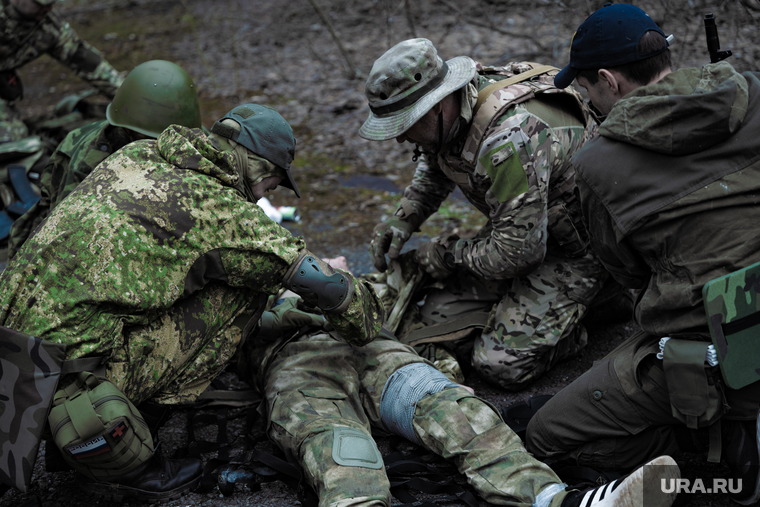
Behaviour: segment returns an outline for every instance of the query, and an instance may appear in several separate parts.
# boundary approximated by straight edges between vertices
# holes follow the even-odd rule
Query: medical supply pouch
[[[107,481],[128,473],[149,460],[153,456],[154,446],[150,431],[141,414],[131,402],[112,382],[88,372],[81,372],[73,383],[56,392],[48,420],[54,442],[61,450],[64,460],[77,471],[94,480]]]
[[[727,385],[732,388],[738,389],[760,380],[760,364],[757,359],[760,355],[760,270],[760,262],[748,267],[710,281],[703,288],[702,293],[710,332],[717,354],[721,373]]]
[[[57,386],[65,356],[65,345],[53,343],[0,326],[0,422],[0,441],[4,442],[0,450],[0,482],[26,492],[30,482],[48,412]]]

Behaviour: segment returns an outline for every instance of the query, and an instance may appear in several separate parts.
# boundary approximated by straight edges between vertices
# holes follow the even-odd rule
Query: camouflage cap
[[[395,138],[407,130],[442,99],[454,91],[463,87],[476,75],[475,62],[468,57],[460,56],[444,62],[439,56],[431,41],[423,38],[405,40],[390,49],[374,63],[365,86],[365,94],[369,102],[370,113],[368,118],[359,130],[359,136],[369,140],[386,140]]]
[[[301,197],[291,172],[290,165],[294,158],[296,142],[292,129],[285,119],[276,111],[270,107],[257,104],[244,104],[234,108],[212,125],[211,132],[226,138],[236,141],[247,149],[271,162],[285,171],[287,175],[287,181],[283,180],[280,184],[293,190],[297,197]],[[240,125],[240,131],[222,123],[225,119],[231,119]]]
[[[47,6],[52,5],[56,3],[61,0],[34,0],[35,2],[36,3],[43,6]]]

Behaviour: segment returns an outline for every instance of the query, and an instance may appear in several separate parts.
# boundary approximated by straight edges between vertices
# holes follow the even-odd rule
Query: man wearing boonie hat
[[[165,407],[194,401],[224,369],[244,340],[257,340],[258,321],[270,297],[285,287],[319,310],[347,343],[362,345],[375,339],[383,322],[383,307],[370,283],[358,280],[348,272],[336,270],[307,250],[302,237],[296,237],[270,219],[256,203],[265,193],[281,184],[300,196],[291,172],[296,142],[290,125],[273,109],[256,103],[236,106],[214,124],[208,137],[201,129],[172,124],[154,139],[133,141],[106,159],[65,199],[54,208],[0,275],[0,326],[66,346],[66,360],[99,355],[106,357],[103,380],[111,383],[139,408],[145,401]],[[68,446],[60,450],[66,462],[86,477],[78,481],[86,491],[107,496],[131,497],[150,502],[175,498],[199,483],[202,467],[193,460],[169,460],[170,467],[155,458],[126,462],[116,453],[108,475],[102,472],[103,455],[79,462]],[[62,377],[61,385],[70,384],[70,375]],[[13,392],[3,385],[3,393]]]
[[[600,468],[627,469],[660,454],[677,455],[680,451],[706,453],[709,461],[723,461],[730,471],[731,499],[742,505],[756,505],[760,497],[760,385],[757,368],[760,350],[752,322],[756,316],[757,282],[750,276],[740,284],[734,277],[706,287],[727,287],[724,294],[703,293],[706,284],[759,262],[760,184],[760,72],[739,73],[727,62],[711,63],[699,68],[671,69],[668,38],[647,13],[632,4],[607,4],[583,22],[573,36],[569,64],[554,79],[560,89],[575,81],[586,90],[604,120],[595,139],[573,157],[582,210],[590,231],[591,245],[614,278],[627,288],[640,290],[634,316],[641,330],[542,407],[528,426],[526,447],[539,458],[574,459],[580,464]],[[753,339],[748,350],[737,349],[737,321]],[[749,379],[739,382],[727,380],[740,372],[734,361],[746,356]],[[729,312],[725,316],[707,312],[705,304],[721,298]],[[714,340],[721,362],[707,361],[712,329],[724,338]]]
[[[13,103],[23,98],[23,86],[16,70],[44,54],[50,55],[111,99],[124,78],[102,55],[99,51],[80,38],[68,23],[64,22],[52,9],[57,0],[7,0],[0,3],[0,143],[19,140],[30,135]]]
[[[576,198],[570,157],[592,136],[594,124],[578,92],[558,89],[552,83],[558,69],[529,62],[513,63],[505,67],[486,67],[463,55],[443,62],[429,39],[412,39],[397,44],[375,62],[365,86],[371,112],[358,133],[368,140],[395,140],[415,144],[415,160],[420,156],[413,182],[405,191],[395,215],[376,227],[370,250],[376,268],[382,272],[387,268],[385,255],[394,260],[407,240],[457,186],[489,222],[473,239],[438,238],[416,250],[415,259],[437,282],[435,288],[426,288],[424,305],[419,308],[419,318],[401,320],[417,327],[426,325],[424,341],[444,342],[441,336],[459,339],[448,348],[464,348],[480,376],[509,390],[519,389],[557,363],[579,352],[587,344],[587,333],[581,320],[607,278],[606,271],[586,247],[588,240]],[[415,343],[417,332],[400,329],[398,334]]]

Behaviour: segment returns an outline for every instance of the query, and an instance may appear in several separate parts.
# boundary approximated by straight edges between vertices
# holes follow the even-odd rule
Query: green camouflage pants
[[[0,99],[0,143],[17,141],[29,136],[28,128],[22,120],[20,115],[14,106],[4,100]]]
[[[175,404],[191,402],[222,372],[234,354],[241,340],[242,332],[240,325],[233,324],[236,318],[247,311],[250,303],[255,301],[255,295],[247,290],[231,288],[222,283],[212,282],[192,296],[175,304],[170,311],[156,319],[152,325],[125,329],[123,346],[117,349],[107,365],[107,377],[137,405],[149,399],[154,402],[164,404]]]
[[[481,280],[467,273],[461,272],[424,290],[424,302],[411,306],[407,313],[417,313],[413,318],[406,318],[401,327],[412,329],[435,324],[449,323],[453,325],[478,313],[489,313],[485,329],[482,325],[463,329],[440,339],[429,337],[428,342],[445,342],[445,346],[455,350],[460,360],[468,354],[474,367],[483,378],[508,390],[516,390],[540,376],[555,364],[578,353],[587,344],[587,333],[581,321],[589,305],[604,284],[607,274],[603,267],[590,256],[575,258],[558,257],[548,254],[542,264],[529,275],[511,280],[495,281]],[[407,332],[402,329],[399,334],[405,342]],[[377,282],[383,279],[370,275]]]
[[[353,347],[320,331],[290,343],[281,350],[268,371],[265,389],[269,413],[268,435],[283,451],[290,461],[300,463],[309,482],[319,495],[321,506],[391,506],[389,482],[384,469],[338,465],[332,457],[334,427],[352,428],[371,438],[371,426],[386,429],[381,421],[380,400],[388,377],[400,368],[413,363],[426,362],[409,347],[391,339],[380,337],[364,347]],[[483,498],[495,505],[530,506],[542,488],[560,481],[548,467],[531,457],[524,449],[519,439],[505,424],[491,407],[462,388],[448,388],[436,394],[423,397],[417,404],[413,419],[414,430],[425,449],[452,460]],[[552,507],[559,506],[565,493],[559,493],[552,502]]]

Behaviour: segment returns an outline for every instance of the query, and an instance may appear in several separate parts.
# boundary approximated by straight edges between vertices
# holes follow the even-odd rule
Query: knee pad
[[[109,481],[129,473],[152,457],[154,449],[151,433],[141,414],[131,402],[112,382],[88,372],[78,374],[75,382],[56,392],[48,420],[55,444],[61,451],[64,460],[75,470],[96,481]]]
[[[388,430],[397,435],[402,436],[415,443],[420,444],[413,427],[413,419],[417,404],[425,396],[437,393],[449,387],[459,387],[459,385],[451,381],[444,375],[433,367],[425,363],[413,363],[396,370],[388,379],[384,387],[380,404],[381,420]]]
[[[333,432],[333,437],[332,458],[338,465],[350,467],[361,467],[373,469],[380,469],[384,467],[382,457],[373,438],[369,435],[357,429],[346,427],[334,427]]]

